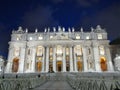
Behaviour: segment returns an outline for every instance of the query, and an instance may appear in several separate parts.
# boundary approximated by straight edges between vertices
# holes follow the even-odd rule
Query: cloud
[[[51,2],[53,2],[55,4],[60,4],[65,2],[66,3],[74,3],[72,4],[76,3],[79,7],[86,7],[84,8],[89,7],[100,2],[100,0],[51,0]]]
[[[36,28],[40,29],[46,27],[47,26],[51,26],[49,27],[58,25],[58,22],[54,19],[53,15],[54,11],[53,12],[52,8],[48,7],[44,7],[40,6],[30,11],[27,11],[24,15],[22,19],[23,19],[23,26],[34,29]]]
[[[86,24],[87,25],[92,25],[90,26],[94,25],[94,26],[98,24],[100,24],[105,28],[106,28],[107,31],[110,39],[114,39],[118,37],[119,35],[120,37],[120,29],[119,31],[120,25],[120,5],[118,4],[113,4],[113,5],[107,8],[100,10],[95,15],[95,13],[92,15],[88,15],[85,17],[84,18],[81,23],[84,25]]]
[[[56,4],[64,2],[66,0],[51,0],[52,2]]]
[[[94,4],[100,3],[98,2],[101,0],[76,0],[79,6],[84,7],[89,7],[93,5]]]

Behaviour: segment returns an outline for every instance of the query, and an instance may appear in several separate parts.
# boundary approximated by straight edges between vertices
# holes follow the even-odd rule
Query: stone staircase
[[[69,74],[67,78],[68,82],[71,86],[73,89],[78,90],[120,90],[120,73],[83,73],[79,74],[71,73],[73,74]]]
[[[60,82],[60,81],[64,82],[68,82],[68,84],[73,88],[71,89],[78,90],[120,90],[120,73],[116,73],[109,72],[105,73],[43,73],[39,74],[41,73],[27,74],[7,74],[9,75],[5,74],[3,79],[1,75],[0,78],[0,90],[27,90],[32,89],[34,90],[34,88],[39,87],[47,83],[47,82],[51,83],[49,82],[57,82],[55,81]]]

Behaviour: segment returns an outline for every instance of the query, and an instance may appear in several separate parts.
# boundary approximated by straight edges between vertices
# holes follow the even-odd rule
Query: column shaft
[[[84,47],[82,48],[83,52],[83,61],[84,67],[84,71],[85,73],[88,69],[87,68],[87,59],[86,48]]]
[[[13,57],[12,59],[13,53],[13,48],[11,48],[9,47],[8,62],[6,66],[5,73],[11,73],[12,71],[12,67]]]
[[[18,72],[21,73],[25,72],[24,71],[24,67],[25,55],[25,47],[21,47],[20,51],[21,49],[20,54],[20,56],[19,60],[20,58],[19,63],[19,68]]]
[[[42,64],[42,72],[45,72],[45,46],[43,49],[43,53]]]
[[[109,69],[108,70],[110,71],[114,71],[112,62],[111,58],[110,51],[108,47],[106,47],[107,59],[107,65]]]
[[[94,46],[94,50],[93,48],[94,54],[95,66],[96,71],[99,72],[101,71],[100,64],[100,60],[98,47],[96,46]]]
[[[73,54],[72,50],[73,52],[72,47],[70,47],[70,72],[73,72],[73,58],[72,55],[73,57],[72,52]]]
[[[66,72],[66,62],[65,55],[66,57],[65,47],[63,47],[63,72]]]
[[[56,47],[53,47],[53,71],[56,72]]]
[[[49,70],[49,47],[47,47],[46,54],[46,72],[50,71]]]
[[[36,53],[36,48],[34,47],[32,47],[32,55],[31,62],[29,63],[33,64],[31,66],[31,72],[35,72],[35,61],[36,63],[35,59]]]
[[[77,72],[78,71],[77,68],[77,63],[75,50],[74,51],[74,71]]]

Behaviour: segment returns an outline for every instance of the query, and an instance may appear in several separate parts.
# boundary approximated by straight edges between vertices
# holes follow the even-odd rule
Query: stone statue
[[[35,33],[39,32],[38,31],[37,27],[35,30]]]
[[[94,68],[93,61],[91,60],[87,60],[88,68],[89,70],[93,70]]]
[[[83,32],[83,28],[81,26],[81,32]]]

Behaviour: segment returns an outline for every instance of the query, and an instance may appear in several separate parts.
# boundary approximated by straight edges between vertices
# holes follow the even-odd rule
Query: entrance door
[[[37,70],[39,73],[42,69],[42,62],[37,62]]]
[[[14,58],[13,60],[12,71],[13,72],[18,72],[19,63],[19,59],[18,58]]]
[[[49,66],[49,72],[54,72],[53,69],[53,65],[51,63]]]
[[[82,71],[82,62],[80,61],[77,62],[78,70],[78,71]]]
[[[107,71],[107,63],[105,57],[101,57],[100,61],[101,67],[102,72],[103,71]]]
[[[70,67],[68,62],[66,66],[66,71],[70,71]]]
[[[62,61],[57,61],[57,71],[60,72],[62,71]]]

